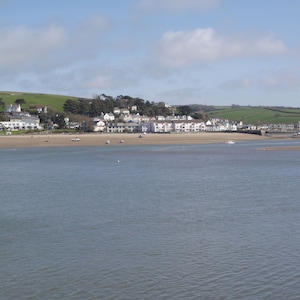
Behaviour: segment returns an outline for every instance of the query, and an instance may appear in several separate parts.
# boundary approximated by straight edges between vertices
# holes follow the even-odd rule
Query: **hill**
[[[297,124],[300,120],[300,108],[276,107],[260,107],[238,106],[233,106],[229,107],[214,107],[216,108],[207,112],[209,117],[222,118],[232,120],[241,121],[245,124],[251,124],[255,125],[262,124]]]
[[[4,111],[6,105],[14,104],[17,99],[22,99],[26,101],[23,105],[22,103],[22,108],[27,109],[31,107],[29,106],[46,106],[50,109],[60,112],[63,112],[63,105],[67,99],[76,99],[78,98],[68,96],[48,94],[29,93],[15,92],[6,92],[0,91],[0,99],[5,103],[4,108],[0,107],[0,111]]]
[[[192,104],[190,105],[176,106],[178,112],[180,111],[180,107],[189,108],[188,110],[194,115],[206,116],[206,118],[215,118],[226,119],[234,121],[243,121],[244,124],[251,124],[255,125],[262,124],[278,124],[282,123],[289,124],[297,124],[300,120],[300,108],[283,107],[247,106],[231,105],[233,106],[210,106],[204,105]],[[0,112],[4,111],[6,106],[10,104],[14,104],[17,99],[22,99],[26,102],[22,106],[23,109],[29,109],[36,106],[46,106],[51,110],[56,111],[59,113],[63,113],[63,106],[67,99],[77,100],[77,97],[60,95],[35,93],[11,92],[0,91],[0,99],[4,103],[4,107],[0,107]],[[128,96],[123,96],[126,98],[131,98]]]

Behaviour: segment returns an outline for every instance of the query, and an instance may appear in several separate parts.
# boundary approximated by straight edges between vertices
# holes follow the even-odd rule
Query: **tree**
[[[77,114],[79,109],[79,104],[77,100],[69,99],[67,99],[64,104],[63,107],[63,108],[65,112],[69,112],[73,114]]]
[[[93,123],[92,119],[86,116],[78,114],[74,115],[70,115],[70,120],[71,122],[75,122],[79,124],[79,130],[82,131],[86,131],[88,132],[93,131]]]
[[[196,112],[192,114],[191,113],[192,118],[197,119],[202,119],[202,114],[200,112]]]
[[[205,111],[201,110],[202,111],[195,112],[191,114],[191,117],[195,119],[199,119],[205,121],[205,122],[209,119],[208,115]]]
[[[93,100],[92,102],[91,100],[90,111],[90,117],[92,117],[99,116],[101,113],[106,111],[106,109],[104,101],[100,100]]]
[[[62,114],[57,114],[53,117],[52,121],[59,126],[57,127],[61,129],[65,128],[66,125],[65,120],[65,116]]]
[[[179,115],[189,115],[193,112],[192,111],[191,107],[187,105],[182,105],[184,106],[178,106],[177,109]]]
[[[134,101],[134,105],[136,105],[138,109],[139,112],[142,112],[145,106],[145,102],[144,100],[139,98],[135,98]]]
[[[90,104],[88,103],[91,101],[84,99],[79,99],[79,105],[77,113],[83,115],[89,115],[90,108]]]
[[[23,99],[16,99],[15,102],[15,104],[21,104],[19,105],[24,104],[27,102]]]
[[[1,97],[0,100],[0,107],[4,108],[5,104],[5,103],[2,99]]]
[[[166,107],[162,106],[155,106],[154,109],[155,115],[166,116],[170,114],[170,110]]]
[[[9,121],[9,117],[4,114],[0,114],[0,121]]]

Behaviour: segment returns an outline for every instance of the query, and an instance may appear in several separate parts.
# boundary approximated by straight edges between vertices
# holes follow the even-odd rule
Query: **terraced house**
[[[9,121],[4,121],[0,122],[0,128],[10,131],[25,130],[42,130],[43,128],[40,124],[40,119],[36,116],[11,116]]]
[[[165,120],[151,120],[148,124],[148,131],[154,133],[162,133],[175,132],[179,133],[188,132],[196,132],[205,131],[206,127],[204,122],[201,120],[175,120],[171,121]]]

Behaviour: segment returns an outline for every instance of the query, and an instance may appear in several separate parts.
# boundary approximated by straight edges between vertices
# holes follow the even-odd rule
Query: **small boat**
[[[229,138],[229,133],[227,136],[228,138],[226,144],[230,145],[235,144],[235,142]]]
[[[229,140],[225,143],[230,145],[235,144],[235,142],[231,140]]]
[[[72,138],[71,141],[80,141],[80,138],[76,137],[77,138]]]

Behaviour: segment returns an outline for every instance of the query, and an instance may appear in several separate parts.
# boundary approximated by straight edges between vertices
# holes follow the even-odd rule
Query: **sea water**
[[[300,184],[300,155],[298,151],[265,151],[265,147],[284,145],[284,142],[243,142],[233,145],[218,144],[214,145],[118,146],[16,149],[0,149],[0,299],[249,299],[300,299]]]

